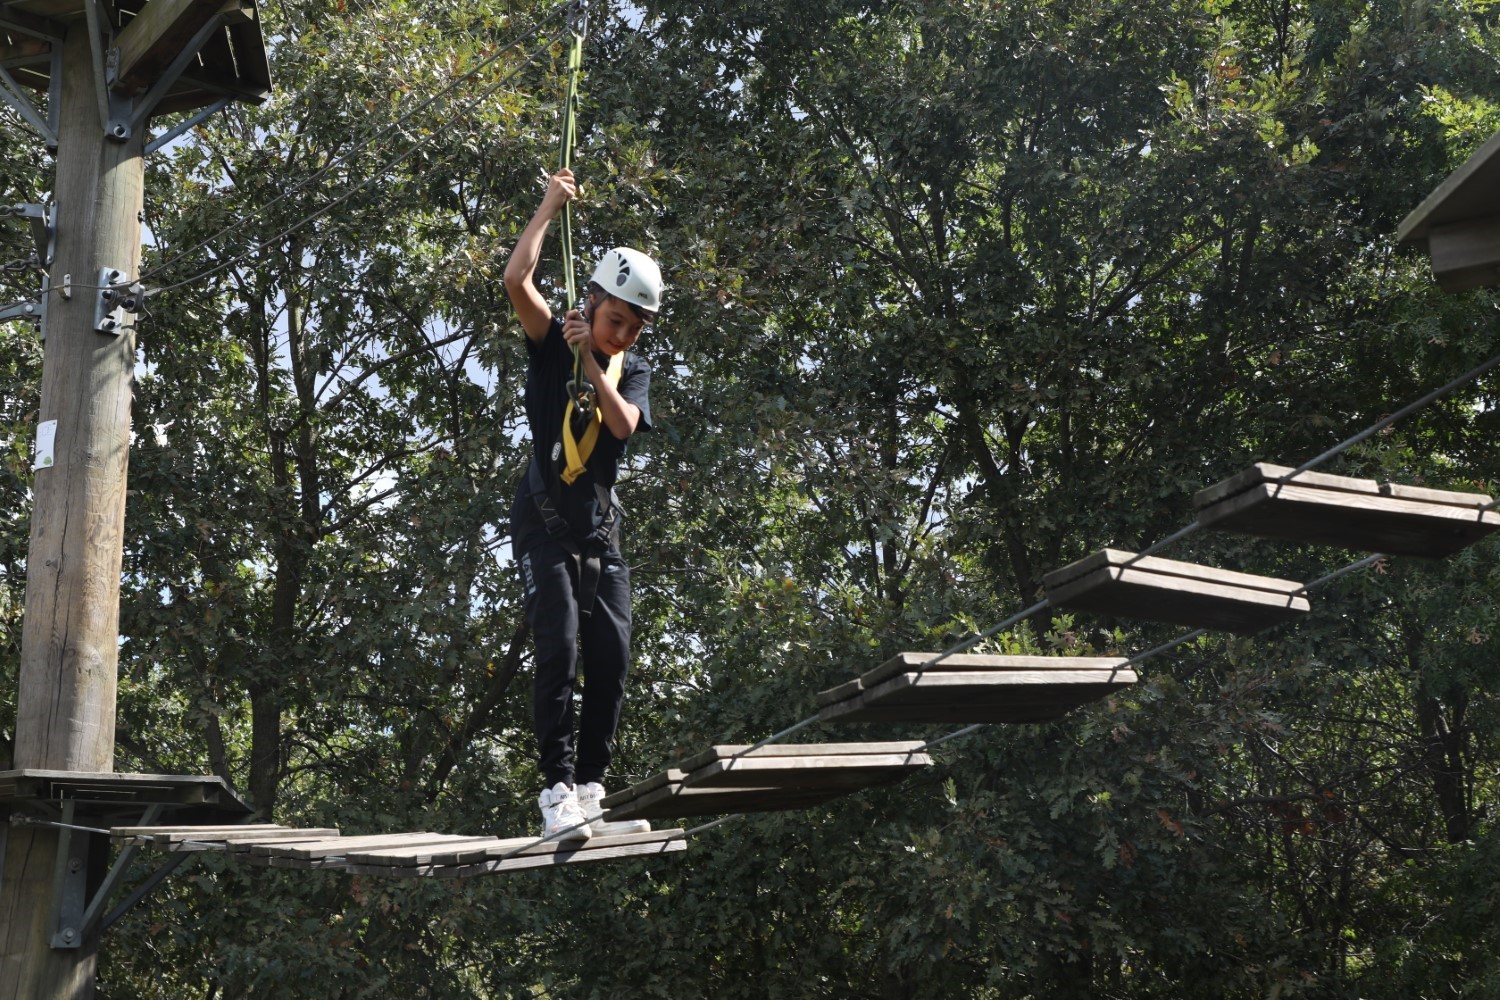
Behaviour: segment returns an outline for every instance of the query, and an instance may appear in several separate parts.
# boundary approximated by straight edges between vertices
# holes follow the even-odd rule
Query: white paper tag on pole
[[[37,428],[36,444],[33,470],[45,469],[54,466],[54,459],[55,437],[58,423],[56,419],[41,422]]]

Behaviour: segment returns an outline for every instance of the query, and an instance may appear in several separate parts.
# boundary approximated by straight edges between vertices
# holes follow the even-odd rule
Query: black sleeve
[[[529,356],[555,355],[561,353],[572,353],[563,336],[563,321],[554,314],[550,321],[548,329],[541,343],[534,341],[528,336],[523,336]]]
[[[636,431],[650,431],[652,427],[649,393],[651,370],[649,363],[637,356],[632,364],[628,365],[619,385],[619,391],[622,397],[639,408],[641,416]]]

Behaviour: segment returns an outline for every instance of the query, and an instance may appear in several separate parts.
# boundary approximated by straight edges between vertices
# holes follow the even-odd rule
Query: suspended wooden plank
[[[1397,227],[1397,241],[1417,244],[1429,253],[1434,277],[1443,291],[1452,292],[1500,284],[1500,133],[1495,134],[1446,179]]]
[[[826,787],[816,788],[789,788],[778,786],[731,788],[695,788],[676,783],[659,788],[645,795],[605,807],[605,819],[610,821],[645,819],[650,820],[756,812],[788,811],[814,807],[849,793],[855,789]]]
[[[195,831],[170,831],[151,835],[150,839],[154,845],[163,846],[190,841],[227,843],[238,842],[272,842],[301,839],[325,839],[339,836],[338,828],[306,828],[284,827],[277,829],[236,829],[221,827],[214,827]]]
[[[671,829],[606,837],[593,837],[586,841],[563,841],[537,844],[534,839],[520,838],[493,841],[485,849],[484,860],[435,863],[419,860],[407,865],[398,853],[383,853],[377,858],[381,863],[349,863],[345,869],[353,874],[406,878],[431,878],[452,879],[478,877],[538,867],[595,862],[630,857],[655,856],[687,850],[683,830]],[[432,856],[444,862],[449,856],[459,859],[472,859],[478,848],[474,845],[465,845],[448,855],[436,851]],[[504,856],[523,848],[516,856]]]
[[[648,819],[804,808],[859,789],[895,781],[932,762],[918,741],[867,743],[770,745],[750,751],[749,746],[716,746],[637,785],[604,798],[605,820]]]
[[[1131,553],[1114,549],[1105,549],[1046,575],[1043,583],[1051,605],[1097,613],[1247,634],[1297,618],[1308,611],[1309,604],[1300,583]]]
[[[938,654],[909,652],[899,654],[859,678],[818,694],[821,720],[830,721],[1025,723],[1050,721],[1083,704],[1135,683],[1138,675],[1124,666],[1125,658],[1012,656],[957,654],[934,662]]]
[[[930,763],[917,742],[904,752],[868,754],[860,752],[843,754],[814,745],[798,747],[801,753],[764,755],[757,752],[739,757],[747,747],[715,747],[722,754],[711,762],[690,772],[684,780],[685,787],[702,789],[763,788],[856,790],[870,785],[904,777],[916,761]],[[820,745],[835,748],[840,744]]]
[[[252,864],[270,867],[296,869],[317,869],[343,866],[350,851],[362,849],[374,849],[446,843],[465,838],[461,835],[426,832],[409,832],[364,835],[299,842],[279,843],[274,842],[254,844],[250,848],[249,859]]]
[[[491,836],[471,836],[441,842],[391,847],[370,847],[351,850],[345,857],[346,864],[394,867],[438,866],[475,863],[489,859],[492,848],[506,847],[514,849],[536,842],[537,838],[498,838]]]
[[[1445,557],[1500,529],[1500,513],[1483,509],[1493,501],[1489,495],[1447,491],[1310,472],[1291,475],[1293,468],[1260,463],[1195,495],[1199,523],[1204,527],[1285,540],[1431,559]]]
[[[277,831],[291,829],[281,824],[231,824],[215,825],[205,824],[203,825],[139,826],[118,826],[110,828],[110,837],[117,839],[148,841],[155,836],[163,834],[202,832],[206,833],[240,831]]]
[[[194,834],[171,834],[152,837],[150,846],[170,852],[195,852],[214,851],[227,852],[237,845],[263,844],[269,842],[301,842],[317,838],[324,838],[338,835],[337,828],[289,829],[279,831],[219,832],[210,835]]]
[[[1040,723],[1058,718],[1077,707],[1136,681],[1136,673],[1122,669],[1123,657],[1005,657],[983,654],[961,654],[939,659],[933,652],[901,652],[858,678],[816,694],[822,720],[875,721],[882,723]]]
[[[126,846],[151,847],[164,850],[226,850],[236,845],[258,842],[324,838],[338,835],[337,828],[295,828],[277,824],[243,824],[235,825],[174,826],[170,827],[111,827],[110,837],[123,840]]]

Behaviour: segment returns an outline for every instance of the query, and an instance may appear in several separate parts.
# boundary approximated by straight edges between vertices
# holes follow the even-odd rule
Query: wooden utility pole
[[[113,773],[122,556],[140,256],[147,121],[163,111],[201,109],[197,121],[235,99],[264,97],[269,81],[252,0],[153,0],[128,15],[109,0],[14,0],[0,5],[0,65],[5,97],[56,150],[55,210],[48,287],[39,304],[44,353],[13,769],[100,775]],[[91,819],[86,802],[44,803],[0,831],[0,1000],[93,996],[100,922],[85,918],[85,905],[100,886],[109,846],[107,838],[71,829]],[[27,85],[51,94],[46,117],[17,91]]]
[[[86,772],[113,771],[120,578],[134,355],[133,327],[118,334],[96,332],[95,313],[105,268],[133,278],[140,258],[144,176],[141,133],[121,142],[106,138],[94,82],[93,51],[86,30],[69,30],[63,48],[63,80],[55,194],[60,208],[53,275],[71,275],[72,295],[52,294],[44,318],[45,347],[40,422],[55,422],[51,465],[36,470],[17,710],[14,767]],[[51,903],[59,830],[15,827],[9,833],[0,898],[0,998],[91,995],[97,942],[85,941],[78,948],[51,949],[54,915]]]

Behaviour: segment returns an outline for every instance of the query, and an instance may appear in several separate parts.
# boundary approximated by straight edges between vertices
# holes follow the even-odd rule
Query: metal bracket
[[[45,119],[35,105],[26,95],[24,90],[14,77],[4,66],[0,66],[0,97],[16,111],[28,124],[42,135],[49,148],[56,148],[57,142],[56,132],[49,121]]]
[[[147,155],[154,153],[170,142],[224,109],[231,103],[231,98],[226,97],[198,110],[185,120],[155,139],[149,141],[144,151]]]
[[[81,947],[83,939],[82,922],[87,898],[88,856],[93,835],[62,826],[58,831],[56,866],[54,872],[52,901],[54,933],[49,946],[54,949],[75,949]],[[69,800],[63,803],[62,824],[73,824],[75,816],[75,801]]]
[[[99,0],[84,0],[84,9],[92,52],[96,93],[100,119],[107,137],[115,141],[124,142],[131,138],[135,104],[128,98],[115,94],[107,85],[106,53],[113,42],[113,27],[110,23],[108,13]]]
[[[22,319],[30,320],[40,325],[45,317],[45,296],[40,300],[29,300],[0,307],[0,322],[4,322]]]
[[[94,329],[98,333],[117,336],[124,331],[124,313],[137,313],[144,298],[144,287],[138,282],[126,282],[124,273],[118,269],[102,268],[100,272],[98,297],[95,302]]]
[[[55,205],[49,206],[22,203],[10,206],[0,206],[0,218],[7,217],[30,219],[36,249],[36,265],[43,268],[50,266],[55,256],[56,216]]]
[[[104,932],[145,897],[181,865],[200,856],[198,852],[183,851],[175,854],[148,877],[118,905],[102,918],[95,916],[85,918],[85,931],[93,933],[96,923],[98,931]],[[90,907],[92,915],[96,908],[102,910],[104,895],[103,888]],[[142,820],[141,826],[151,825],[155,819]],[[252,815],[243,817],[242,822],[249,822],[256,818]],[[122,851],[122,857],[115,867],[120,867],[125,859]]]
[[[139,851],[137,846],[129,845],[122,848],[115,862],[89,902],[81,921],[81,936],[87,938],[98,930],[104,915],[104,908],[109,898],[120,884]],[[146,809],[136,826],[154,826],[164,810],[162,804],[153,804]]]

